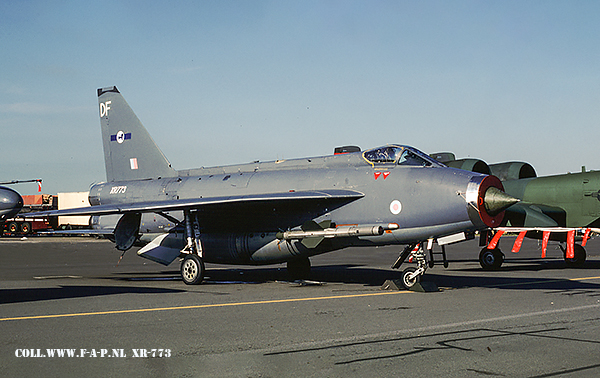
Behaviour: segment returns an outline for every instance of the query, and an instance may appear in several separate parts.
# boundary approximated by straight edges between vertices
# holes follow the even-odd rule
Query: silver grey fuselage
[[[330,156],[179,171],[177,176],[154,179],[119,181],[95,185],[90,192],[90,204],[95,205],[131,204],[140,201],[166,201],[178,199],[202,198],[330,189],[349,189],[364,193],[363,197],[347,203],[308,206],[300,209],[256,208],[250,205],[246,208],[237,206],[232,212],[223,211],[223,207],[213,214],[208,207],[198,214],[202,237],[203,256],[206,262],[249,264],[264,264],[289,260],[290,256],[318,254],[353,245],[381,245],[414,243],[464,231],[472,231],[487,227],[465,198],[470,186],[476,190],[487,176],[461,170],[438,166],[404,166],[393,164],[371,164],[365,160],[361,152]],[[295,228],[310,220],[318,222],[330,220],[337,225],[397,224],[399,229],[387,231],[384,235],[333,239],[310,250],[297,241],[281,241],[276,238],[277,232]],[[182,233],[179,237],[182,249],[184,241]]]

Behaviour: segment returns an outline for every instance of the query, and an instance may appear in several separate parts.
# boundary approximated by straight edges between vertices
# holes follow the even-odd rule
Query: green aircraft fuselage
[[[539,227],[551,226],[570,227],[597,227],[600,223],[598,219],[600,215],[600,171],[590,171],[516,180],[510,180],[502,182],[507,194],[522,200],[519,204],[513,205],[504,221],[510,226]]]

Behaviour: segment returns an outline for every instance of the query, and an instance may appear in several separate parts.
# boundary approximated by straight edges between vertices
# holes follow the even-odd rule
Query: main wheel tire
[[[180,270],[182,278],[185,284],[190,285],[196,285],[201,283],[203,279],[205,269],[204,264],[202,260],[199,256],[192,254],[188,254],[184,259],[181,265],[181,269]]]
[[[311,265],[310,261],[308,257],[304,258],[298,258],[287,261],[287,269],[288,275],[291,280],[307,279],[309,277],[311,269]]]
[[[566,262],[568,266],[575,267],[579,267],[583,265],[584,265],[586,258],[586,252],[585,248],[578,244],[574,244],[574,257],[572,258],[567,258],[566,256],[566,252],[565,250],[564,256],[565,262]]]
[[[421,278],[421,276],[419,275],[411,279],[410,277],[417,269],[413,267],[409,267],[402,272],[401,279],[403,286],[408,290],[409,290],[418,283],[420,282]]]
[[[504,261],[505,256],[500,249],[496,248],[491,250],[483,247],[479,255],[479,260],[481,267],[485,270],[496,270],[500,268]]]

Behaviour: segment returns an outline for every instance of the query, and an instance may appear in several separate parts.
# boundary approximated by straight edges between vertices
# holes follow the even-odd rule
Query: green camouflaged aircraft
[[[506,193],[522,201],[507,209],[501,226],[519,228],[537,228],[526,233],[526,237],[542,240],[543,230],[551,231],[562,228],[596,229],[600,227],[600,171],[586,171],[584,166],[581,172],[538,177],[533,167],[529,163],[515,161],[489,165],[480,159],[469,158],[457,160],[453,153],[435,153],[432,157],[448,166],[496,176],[502,181]],[[499,248],[489,249],[484,247],[479,256],[481,266],[485,269],[498,269],[504,260],[504,255]],[[586,252],[582,245],[574,244],[574,257],[564,259],[570,265],[580,265],[585,262]],[[567,237],[566,232],[551,232],[550,240],[565,242]],[[566,253],[566,248],[561,246],[562,250]]]

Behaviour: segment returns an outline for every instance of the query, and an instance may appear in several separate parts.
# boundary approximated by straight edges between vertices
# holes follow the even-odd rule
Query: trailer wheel
[[[8,229],[10,233],[15,233],[17,232],[19,228],[17,223],[16,222],[12,222],[8,224]]]
[[[29,222],[25,222],[23,223],[22,223],[20,228],[22,233],[25,234],[29,234],[31,231],[31,224]]]

